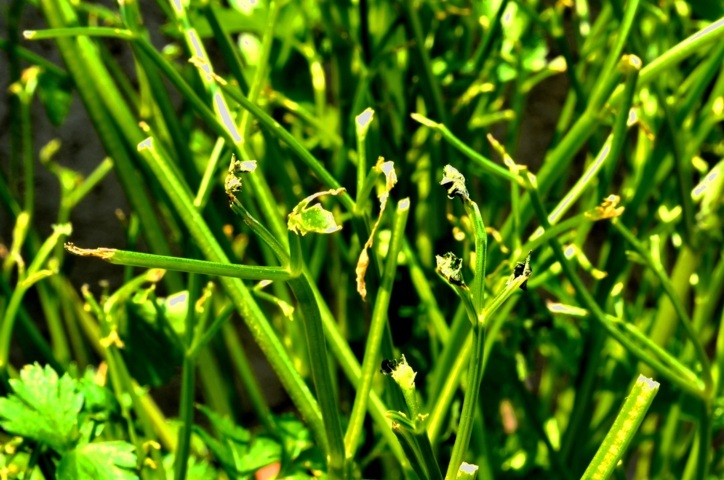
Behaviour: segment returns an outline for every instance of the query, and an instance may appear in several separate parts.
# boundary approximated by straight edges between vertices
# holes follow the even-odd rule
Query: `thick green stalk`
[[[323,419],[328,442],[327,454],[328,472],[331,478],[347,478],[347,470],[341,420],[339,415],[338,404],[333,386],[321,316],[313,291],[306,277],[300,276],[289,280],[289,284],[298,302],[304,321],[304,330],[307,341],[311,371]],[[290,244],[300,239],[298,234],[289,234],[294,236],[290,238]]]
[[[596,454],[581,478],[585,480],[605,479],[610,476],[633,439],[651,404],[659,388],[659,383],[640,374],[633,386],[611,428],[601,444]]]

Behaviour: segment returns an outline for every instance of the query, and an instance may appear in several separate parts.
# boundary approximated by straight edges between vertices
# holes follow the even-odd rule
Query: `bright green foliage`
[[[282,415],[274,419],[278,439],[267,436],[254,436],[247,430],[233,423],[227,418],[222,417],[205,407],[200,407],[219,436],[218,440],[201,428],[195,428],[196,432],[203,440],[228,474],[232,477],[248,475],[269,464],[283,461],[283,475],[290,475],[323,471],[325,462],[315,445],[308,429],[294,415]]]
[[[83,395],[77,392],[76,381],[66,374],[59,378],[57,374],[50,366],[42,367],[36,364],[23,367],[20,373],[20,379],[11,379],[10,384],[15,392],[6,398],[0,398],[0,426],[8,432],[25,437],[46,445],[59,452],[64,452],[71,448],[79,438],[78,415],[83,405]]]
[[[134,447],[126,442],[118,441],[84,444],[64,455],[58,465],[57,472],[57,480],[131,480],[139,477],[132,470],[136,465],[136,456],[133,452]]]
[[[724,477],[724,449],[717,448],[724,431],[724,236],[724,11],[718,0],[441,1],[437,0],[171,0],[141,1],[7,0],[0,11],[0,84],[6,87],[7,162],[0,161],[0,377],[3,444],[0,467],[23,479],[132,477],[168,480],[255,477],[258,467],[280,465],[282,477],[368,478],[437,480],[465,475],[482,479],[579,478],[587,470],[637,478],[693,480]],[[661,394],[622,429],[614,420],[638,372],[661,384]],[[404,357],[414,375],[400,386],[379,374],[380,361]],[[76,157],[77,143],[94,152],[93,166]],[[38,360],[58,371],[34,366],[14,380],[22,365]],[[616,457],[605,457],[608,433],[617,441]]]

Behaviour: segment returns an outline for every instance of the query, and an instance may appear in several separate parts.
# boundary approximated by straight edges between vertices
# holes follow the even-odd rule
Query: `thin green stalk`
[[[99,82],[105,79],[97,57],[86,53],[96,51],[93,44],[86,36],[73,39],[59,37],[56,42],[81,99],[102,142],[106,152],[113,155],[116,173],[128,196],[129,202],[137,214],[143,228],[144,236],[154,252],[166,255],[170,254],[169,247],[147,195],[124,142],[116,122],[111,121],[101,100],[122,98],[113,84],[103,81],[102,87]],[[70,24],[78,23],[69,4],[65,1],[51,0],[42,0],[41,5],[50,26],[57,28]],[[183,289],[179,276],[169,275],[164,278],[175,291]],[[132,123],[135,128],[136,122],[133,118]],[[102,88],[103,94],[98,93]]]
[[[105,27],[69,27],[65,28],[54,28],[42,30],[27,30],[23,32],[24,37],[29,40],[38,40],[64,38],[74,38],[79,36],[94,37],[100,37],[115,38],[123,40],[132,40],[136,37],[133,32],[124,29]]]
[[[273,422],[272,413],[266,402],[263,391],[248,359],[244,351],[244,347],[240,341],[234,326],[228,322],[220,323],[223,332],[222,337],[227,347],[232,363],[238,374],[244,387],[244,390],[257,417],[268,432],[274,435],[276,428]],[[199,342],[200,345],[206,342]],[[209,331],[213,331],[210,327]]]
[[[485,281],[487,250],[487,233],[477,204],[465,196],[461,196],[467,214],[473,225],[476,258],[475,273],[471,291],[473,306],[473,311],[469,312],[470,320],[473,326],[473,353],[470,358],[468,374],[468,381],[456,437],[446,475],[446,480],[451,480],[455,478],[467,452],[478,405],[478,400],[483,373],[483,360],[485,349],[485,330],[487,318],[485,314]]]
[[[32,73],[24,75],[28,80],[10,87],[11,92],[17,87],[16,93],[20,101],[19,116],[21,139],[21,154],[23,167],[24,195],[23,210],[29,214],[31,218],[34,216],[35,204],[35,158],[33,146],[33,136],[31,112],[32,103],[35,91],[38,85],[38,69],[32,69]]]
[[[312,289],[305,276],[298,276],[289,280],[289,284],[299,304],[299,309],[304,320],[304,330],[307,342],[311,371],[324,422],[328,443],[328,466],[330,478],[347,478],[347,472],[343,434],[338,408],[338,404],[333,387],[320,311]],[[292,271],[294,271],[296,249],[294,242],[299,246],[300,234],[290,232],[290,241],[292,256]]]
[[[637,359],[651,368],[660,375],[683,390],[700,399],[704,399],[704,385],[697,375],[666,350],[655,343],[645,334],[628,322],[619,318],[606,314],[604,320],[603,326],[610,335]],[[582,317],[586,317],[591,313],[587,310],[560,304],[555,304],[549,307],[553,313]]]
[[[439,341],[442,345],[446,345],[450,332],[450,328],[447,324],[438,304],[433,291],[415,253],[406,238],[404,238],[402,248],[408,269],[410,273],[411,280],[423,305],[437,336]]]
[[[624,403],[613,425],[601,444],[596,454],[581,478],[583,480],[604,479],[610,476],[633,439],[651,404],[659,388],[659,383],[640,374]]]
[[[187,309],[185,321],[184,342],[184,356],[182,370],[182,380],[179,413],[181,424],[178,433],[178,447],[174,459],[174,480],[182,480],[186,478],[190,452],[193,423],[195,386],[196,382],[195,373],[195,358],[188,354],[193,341],[196,318],[196,303],[200,286],[200,277],[192,272],[189,276],[188,286]]]
[[[159,268],[169,270],[214,276],[236,278],[250,280],[287,280],[291,278],[289,271],[282,267],[276,267],[256,266],[214,262],[178,257],[174,257],[105,248],[85,249],[76,247],[69,243],[64,247],[71,253],[81,256],[90,256],[102,259],[112,264],[132,266],[144,268]]]
[[[707,356],[695,330],[692,321],[681,300],[676,293],[672,284],[661,264],[653,259],[648,251],[644,246],[622,222],[614,219],[612,223],[614,227],[638,253],[652,270],[660,282],[665,292],[669,298],[678,316],[686,334],[694,348],[696,355],[701,367],[704,381],[706,394],[709,395],[712,391],[713,387],[713,383],[710,364]]]
[[[724,391],[724,310],[722,310],[722,314],[719,320],[719,327],[716,340],[716,356],[715,356],[717,368],[717,372],[714,393],[716,397],[720,397]],[[713,298],[708,301],[711,303],[716,303]],[[724,261],[720,261],[720,266],[724,265]],[[720,271],[724,271],[723,267]]]
[[[431,128],[440,134],[460,152],[475,162],[480,167],[487,172],[500,178],[512,182],[522,184],[517,176],[512,173],[507,169],[498,165],[491,160],[483,156],[465,144],[458,138],[442,123],[436,122],[417,113],[414,113],[410,116],[416,121],[427,127]]]
[[[247,97],[249,101],[254,104],[258,102],[262,88],[266,80],[272,44],[274,37],[274,31],[276,23],[283,1],[279,0],[270,0],[267,6],[267,22],[262,39],[262,43],[256,67],[252,81],[250,85]],[[238,124],[242,139],[242,144],[245,145],[249,138],[251,130],[251,113],[248,109],[241,112]]]
[[[666,71],[705,47],[721,38],[724,34],[724,18],[721,18],[716,21],[708,25],[679,43],[665,52],[643,68],[640,73],[639,84],[642,87],[659,78]],[[612,94],[609,102],[613,104],[619,102],[619,97],[623,94],[624,86],[619,86]]]
[[[266,229],[236,200],[232,202],[232,209],[242,217],[247,225],[261,238],[265,238],[279,255],[279,261],[290,266],[290,271],[297,272],[301,269],[303,274],[314,293],[316,302],[320,306],[322,322],[329,342],[329,347],[353,386],[359,388],[361,380],[361,370],[358,362],[346,341],[339,332],[339,328],[331,312],[308,270],[304,268],[302,255],[299,250],[300,246],[296,241],[289,246],[295,247],[293,261],[280,244],[273,245],[276,241]],[[369,406],[371,415],[383,433],[400,463],[405,469],[408,463],[401,450],[399,444],[387,427],[388,422],[384,415],[387,409],[374,392],[370,392],[370,401]]]
[[[214,77],[226,94],[235,101],[243,108],[249,110],[270,133],[278,138],[287,145],[320,180],[323,181],[326,187],[332,189],[342,188],[340,184],[326,169],[321,162],[317,159],[293,136],[276,121],[265,112],[227,84],[224,80],[219,77]],[[351,212],[355,210],[354,200],[350,197],[348,193],[344,192],[340,196],[341,201],[347,210]]]
[[[25,48],[14,44],[11,49],[21,58],[32,64],[40,67],[44,71],[57,77],[61,83],[70,81],[70,78],[67,72],[54,63],[43,57]],[[10,51],[11,46],[11,42],[3,38],[0,38],[0,49],[3,50]],[[21,4],[24,2],[15,2]]]
[[[380,357],[380,349],[390,301],[397,268],[397,257],[401,248],[410,205],[409,199],[403,199],[398,203],[393,223],[391,240],[380,284],[376,298],[364,352],[360,384],[357,390],[348,427],[344,438],[345,450],[348,458],[354,458],[362,436],[362,426],[366,411],[369,394],[372,388],[372,383],[378,368]]]
[[[407,21],[408,31],[414,39],[415,48],[420,64],[421,75],[424,87],[427,91],[426,97],[430,98],[432,104],[430,110],[434,110],[437,116],[443,124],[448,124],[448,117],[441,89],[438,80],[435,76],[427,49],[422,27],[416,7],[412,0],[404,0],[402,6],[404,10],[404,14]]]
[[[68,209],[71,210],[82,200],[112,171],[114,164],[111,158],[106,157],[84,180],[80,185],[75,186],[64,198],[64,202]]]
[[[283,245],[252,215],[235,196],[230,203],[230,207],[233,212],[240,216],[246,225],[272,250],[278,261],[284,265],[288,265],[290,261],[290,257]]]
[[[3,315],[0,327],[0,376],[6,376],[9,365],[9,359],[11,340],[17,316],[24,295],[33,284],[55,273],[50,270],[43,269],[56,244],[71,232],[70,224],[55,226],[53,234],[43,243],[27,270],[16,286]]]
[[[607,58],[601,72],[600,77],[608,78],[616,76],[616,66],[620,60],[626,43],[630,41],[629,37],[637,15],[640,0],[629,0],[625,10],[624,18],[622,19],[617,32],[616,42],[612,48],[607,51]],[[608,95],[605,89],[606,81],[598,81],[595,85],[591,98],[590,104],[597,108],[600,108]]]

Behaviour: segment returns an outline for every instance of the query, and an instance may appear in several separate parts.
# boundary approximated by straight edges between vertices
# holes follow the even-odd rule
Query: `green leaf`
[[[121,323],[119,333],[125,345],[121,352],[133,377],[142,385],[158,386],[165,385],[176,372],[177,367],[181,364],[183,353],[179,347],[178,334],[173,328],[179,324],[178,318],[184,319],[186,315],[185,309],[187,294],[183,292],[173,296],[170,302],[147,295],[148,290],[143,290],[134,296],[132,301],[127,302],[127,320]],[[177,323],[170,325],[172,319]],[[181,312],[175,307],[181,307]]]
[[[134,452],[134,446],[129,443],[121,441],[111,441],[113,442],[90,443],[77,448],[63,456],[58,466],[57,473],[57,480],[128,480],[140,478],[134,471],[136,464],[136,456]]]
[[[14,393],[5,398],[0,398],[0,427],[9,432],[44,444],[61,453],[73,447],[79,437],[78,422],[78,415],[83,404],[83,396],[77,390],[77,382],[67,374],[59,379],[57,374],[49,365],[44,368],[37,364],[24,366],[20,373],[20,379],[9,380]]]
[[[203,405],[199,405],[198,408],[208,419],[212,426],[218,433],[222,437],[228,438],[238,443],[248,443],[251,439],[251,435],[249,431],[235,424],[227,417],[221,416]]]
[[[71,90],[71,81],[64,81],[56,75],[44,72],[38,76],[38,96],[45,109],[47,116],[53,125],[58,126],[62,124],[69,113],[73,98]]]
[[[189,456],[186,478],[188,480],[216,480],[220,478],[219,474],[213,466],[209,464],[207,460],[199,459],[194,456]],[[166,478],[170,479],[174,477],[174,464],[175,456],[172,454],[167,454],[163,460],[163,465],[166,472]]]
[[[282,446],[275,440],[263,436],[259,436],[253,439],[248,431],[236,425],[229,419],[221,416],[203,406],[199,406],[199,410],[206,415],[219,436],[220,441],[214,438],[202,428],[194,427],[194,431],[200,436],[228,474],[232,477],[243,476],[250,474],[265,466],[282,459]],[[291,427],[291,432],[295,432],[295,428]]]
[[[317,198],[326,194],[337,195],[345,191],[344,187],[339,189],[319,192],[308,197],[302,201],[293,209],[288,218],[288,229],[303,236],[310,232],[329,234],[341,230],[341,226],[337,224],[331,212],[323,208],[320,203],[309,207],[309,204]]]

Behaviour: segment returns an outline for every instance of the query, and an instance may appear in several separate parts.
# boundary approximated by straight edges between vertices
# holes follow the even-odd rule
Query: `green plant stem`
[[[267,230],[237,201],[232,201],[232,209],[241,216],[254,233],[262,238],[267,238],[279,256],[278,260],[284,264],[290,265],[290,269],[296,272],[301,268],[302,272],[314,293],[317,304],[320,308],[325,333],[329,341],[329,347],[349,380],[355,388],[359,388],[361,377],[361,367],[347,342],[340,333],[336,322],[322,295],[319,291],[312,276],[304,266],[298,243],[290,245],[295,247],[293,263],[290,257]],[[388,428],[388,421],[385,416],[386,407],[374,392],[370,392],[369,406],[371,415],[386,438],[403,469],[409,467],[409,463],[403,453],[400,445],[395,436]]]
[[[284,247],[277,238],[268,231],[244,206],[235,196],[230,203],[231,210],[242,218],[243,222],[269,247],[282,265],[288,265],[290,260],[289,255]]]
[[[665,52],[647,65],[641,70],[639,82],[640,87],[647,85],[661,76],[663,72],[671,68],[692,55],[704,47],[720,39],[724,34],[724,18],[721,18],[716,21],[708,25],[679,43]],[[619,98],[623,93],[624,87],[620,86],[612,94],[609,102],[613,104],[618,102]]]
[[[269,60],[274,34],[274,30],[281,6],[284,1],[274,0],[270,0],[267,6],[267,22],[263,36],[261,48],[253,78],[249,88],[249,92],[247,96],[248,100],[254,105],[258,102],[263,85],[266,79]],[[251,112],[245,109],[241,114],[240,119],[238,123],[244,145],[249,140],[251,124]]]
[[[659,388],[659,383],[643,376],[639,375],[624,403],[613,425],[600,446],[598,451],[581,478],[585,480],[609,477],[622,457],[631,442],[646,414]]]
[[[11,47],[18,57],[24,59],[30,63],[38,66],[44,71],[57,77],[60,82],[67,82],[71,80],[66,71],[54,63],[43,57],[23,47],[16,45],[11,46],[11,42],[3,38],[0,38],[0,49],[9,52]],[[15,2],[19,4],[23,2]]]
[[[177,271],[223,277],[229,277],[248,280],[287,280],[292,277],[287,268],[280,267],[254,266],[206,261],[184,258],[134,252],[130,251],[104,248],[88,249],[83,249],[67,244],[65,248],[76,255],[97,257],[112,264],[132,266],[146,268],[158,268]]]
[[[624,48],[627,42],[630,42],[629,38],[638,10],[640,0],[629,0],[625,10],[625,13],[617,31],[616,41],[612,48],[607,52],[607,58],[600,74],[606,78],[615,78],[616,74],[616,66],[620,59]],[[600,81],[595,84],[590,103],[596,107],[600,108],[608,95],[606,91],[606,81]]]
[[[449,337],[450,329],[446,322],[438,304],[433,291],[418,260],[416,254],[405,237],[403,240],[402,252],[404,253],[407,266],[409,270],[412,282],[422,303],[425,305],[426,312],[441,344],[445,345]]]
[[[269,432],[275,432],[276,428],[273,422],[272,413],[266,402],[262,389],[260,386],[237,333],[232,325],[225,321],[221,326],[223,333],[223,338],[231,357],[231,361],[240,377],[246,393],[254,411],[261,422]]]
[[[70,27],[66,28],[55,28],[43,30],[27,30],[23,32],[24,37],[29,40],[38,40],[64,38],[74,38],[78,36],[117,38],[123,40],[132,40],[136,37],[133,32],[124,29],[105,27]]]
[[[402,240],[408,216],[410,203],[408,199],[403,199],[397,204],[392,231],[392,235],[380,285],[377,293],[370,326],[365,347],[365,351],[361,374],[360,384],[357,390],[349,423],[344,439],[346,454],[349,459],[354,457],[362,437],[362,427],[365,414],[367,410],[367,403],[373,380],[378,368],[380,357],[380,349],[395,277],[397,269],[397,258],[402,245]]]
[[[426,96],[431,99],[431,106],[430,110],[434,110],[437,116],[443,124],[448,124],[448,117],[441,89],[438,81],[433,71],[429,55],[426,48],[421,22],[415,5],[412,0],[403,0],[403,7],[409,34],[414,38],[415,48],[419,61],[421,73],[427,94]]]
[[[512,173],[507,169],[498,165],[491,160],[478,153],[463,142],[458,138],[442,123],[436,122],[417,113],[414,113],[410,115],[414,120],[436,131],[454,147],[464,155],[476,163],[481,168],[488,173],[507,181],[522,184],[517,176]]]
[[[93,54],[95,47],[89,38],[81,36],[73,39],[59,37],[56,41],[61,54],[85,107],[107,153],[113,155],[116,172],[133,209],[138,215],[146,239],[153,252],[166,255],[170,254],[170,249],[152,207],[129,153],[129,147],[133,142],[123,138],[121,123],[127,128],[137,129],[135,117],[123,111],[125,105],[115,100],[122,97],[113,83],[108,81],[108,75],[97,56]],[[72,12],[72,7],[67,1],[53,0],[42,0],[41,7],[50,27],[58,28],[77,23],[77,19]],[[173,291],[182,290],[182,283],[176,275],[169,275],[164,277]],[[118,113],[114,114],[116,122],[111,121],[112,116],[108,115],[107,106],[102,103],[109,100]],[[130,124],[122,123],[130,117]],[[130,134],[131,130],[125,130]]]
[[[2,317],[2,324],[0,324],[0,376],[6,377],[9,365],[9,356],[12,336],[18,312],[20,308],[23,297],[32,284],[54,273],[48,270],[41,270],[52,253],[56,245],[62,238],[70,233],[70,225],[63,225],[56,227],[54,232],[41,246],[23,278],[19,279]]]
[[[704,385],[694,372],[681,363],[677,358],[655,343],[646,335],[633,325],[619,318],[607,314],[604,318],[603,326],[608,333],[629,352],[640,361],[650,367],[657,373],[690,394],[700,399],[704,399]],[[552,311],[560,314],[576,316],[585,316],[589,314],[588,310],[576,308],[572,309],[567,306],[557,305]],[[650,350],[653,356],[645,350]]]
[[[705,394],[708,396],[713,390],[713,383],[710,364],[707,356],[695,330],[694,331],[693,323],[681,300],[676,293],[670,279],[667,277],[662,265],[658,262],[654,261],[647,249],[636,238],[624,224],[615,218],[612,223],[614,227],[634,248],[652,270],[661,283],[662,287],[669,298],[678,316],[686,334],[694,348],[696,355],[702,369],[703,378],[705,386]]]
[[[323,181],[327,188],[334,189],[342,188],[339,183],[309,151],[300,144],[298,140],[265,112],[242,95],[233,89],[221,78],[215,77],[221,88],[225,93],[242,107],[250,111],[269,132],[286,144],[302,161],[307,167],[311,169],[318,178]],[[348,211],[354,212],[354,200],[350,197],[348,193],[344,192],[340,196],[341,201]]]
[[[195,358],[189,355],[194,335],[196,312],[196,302],[200,285],[200,280],[197,274],[189,274],[187,308],[185,322],[184,343],[183,347],[184,353],[182,372],[182,379],[179,416],[181,423],[178,434],[178,447],[174,459],[174,480],[185,480],[187,473],[191,442],[191,436],[193,425],[194,399],[196,379],[195,374]]]
[[[446,475],[446,480],[451,480],[455,478],[467,451],[478,405],[478,400],[483,373],[483,361],[485,349],[485,331],[487,319],[485,308],[485,281],[487,250],[487,233],[477,204],[468,198],[463,198],[463,203],[467,214],[473,225],[476,258],[475,263],[475,275],[472,286],[471,292],[473,308],[469,313],[470,320],[473,326],[473,353],[469,361],[468,380],[459,424],[456,437]]]
[[[484,326],[481,324],[474,326],[472,340],[473,348],[473,353],[470,358],[468,372],[468,383],[466,389],[464,401],[456,438],[446,476],[446,480],[450,480],[456,478],[458,470],[463,461],[466,454],[474,422],[474,417],[482,379],[483,368],[483,360],[485,343],[484,339],[485,331]]]
[[[346,478],[347,472],[344,443],[340,419],[329,367],[326,344],[319,307],[310,284],[305,276],[298,276],[289,280],[289,284],[299,304],[299,309],[302,313],[312,375],[323,418],[328,440],[328,465],[331,478]],[[290,243],[292,255],[291,263],[293,273],[295,262],[295,252],[300,250],[300,235],[290,232]],[[300,269],[297,274],[301,273]]]

